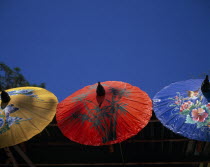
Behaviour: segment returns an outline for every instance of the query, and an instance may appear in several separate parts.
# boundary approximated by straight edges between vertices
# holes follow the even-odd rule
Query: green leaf
[[[176,100],[173,98],[167,98],[170,100]]]
[[[198,121],[194,121],[190,116],[191,115],[187,115],[185,123],[196,124],[197,122]]]
[[[197,122],[197,127],[199,128],[203,126],[207,126],[208,124],[208,122],[204,121],[206,122]]]
[[[205,121],[206,122],[208,122],[209,124],[210,120],[210,117],[209,114]]]
[[[196,108],[196,105],[193,104],[189,109],[190,111]]]
[[[179,112],[183,115],[189,115],[190,111],[191,110],[184,110],[181,112]]]
[[[170,105],[168,106],[170,107],[176,107],[178,105],[172,104]]]

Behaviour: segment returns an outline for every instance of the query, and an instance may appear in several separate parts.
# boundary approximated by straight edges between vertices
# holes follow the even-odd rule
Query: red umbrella
[[[136,135],[140,130],[146,126],[152,114],[152,104],[151,100],[148,95],[137,87],[131,85],[127,83],[116,81],[108,81],[84,87],[83,89],[77,91],[68,97],[58,104],[56,116],[57,121],[59,127],[64,135],[70,139],[76,142],[87,145],[105,145],[117,143],[121,142],[132,136]]]

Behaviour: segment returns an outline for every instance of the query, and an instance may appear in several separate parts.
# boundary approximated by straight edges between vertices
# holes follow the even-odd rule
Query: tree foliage
[[[0,62],[0,91],[2,90],[6,90],[6,89],[18,87],[25,86],[32,86],[45,88],[45,83],[42,83],[38,85],[37,84],[33,84],[29,83],[21,73],[20,74],[21,70],[19,67],[16,67],[12,69],[4,63]]]

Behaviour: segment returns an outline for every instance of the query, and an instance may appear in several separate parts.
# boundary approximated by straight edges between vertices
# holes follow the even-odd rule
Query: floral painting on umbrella
[[[183,95],[179,92],[177,92],[177,95],[173,98],[168,98],[174,101],[173,102],[173,103],[169,105],[172,107],[176,107],[173,109],[177,110],[175,109],[179,110],[179,114],[186,116],[186,120],[185,123],[196,124],[198,129],[199,128],[203,126],[207,126],[210,125],[210,103],[206,104],[206,101],[201,91],[197,90],[198,91],[188,91],[188,96],[185,96]]]
[[[26,119],[24,119],[20,117],[14,117],[10,116],[10,114],[18,111],[20,109],[16,107],[12,104],[9,105],[4,108],[2,112],[0,109],[0,134],[4,133],[9,130],[12,125],[15,124],[20,124],[20,122],[29,120],[32,118]]]
[[[42,131],[52,120],[55,114],[58,101],[55,95],[49,91],[45,89],[37,87],[17,87],[19,88],[14,88],[3,91],[1,91],[1,95],[0,102],[1,106],[0,111],[0,148],[11,146],[15,145],[28,140],[34,136]],[[9,101],[4,100],[8,96]]]
[[[165,87],[157,93],[153,99],[153,106],[156,116],[161,122],[165,126],[171,130],[176,133],[184,136],[191,139],[202,141],[210,141],[210,104],[207,99],[204,95],[202,90],[202,86],[203,80],[201,79],[191,79],[189,80],[181,81],[173,83]]]

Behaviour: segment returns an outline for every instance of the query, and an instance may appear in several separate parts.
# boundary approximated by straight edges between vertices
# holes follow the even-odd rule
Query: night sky
[[[139,87],[148,93],[151,98],[161,89],[173,82],[195,78],[201,78],[210,73],[210,1],[206,0],[131,0],[56,0],[23,0],[19,1],[7,0],[0,0],[0,60],[12,68],[19,67],[22,69],[22,74],[32,83],[38,84],[42,82],[46,82],[46,88],[55,94],[60,101],[79,89],[87,85],[93,84],[99,81],[123,81]]]

